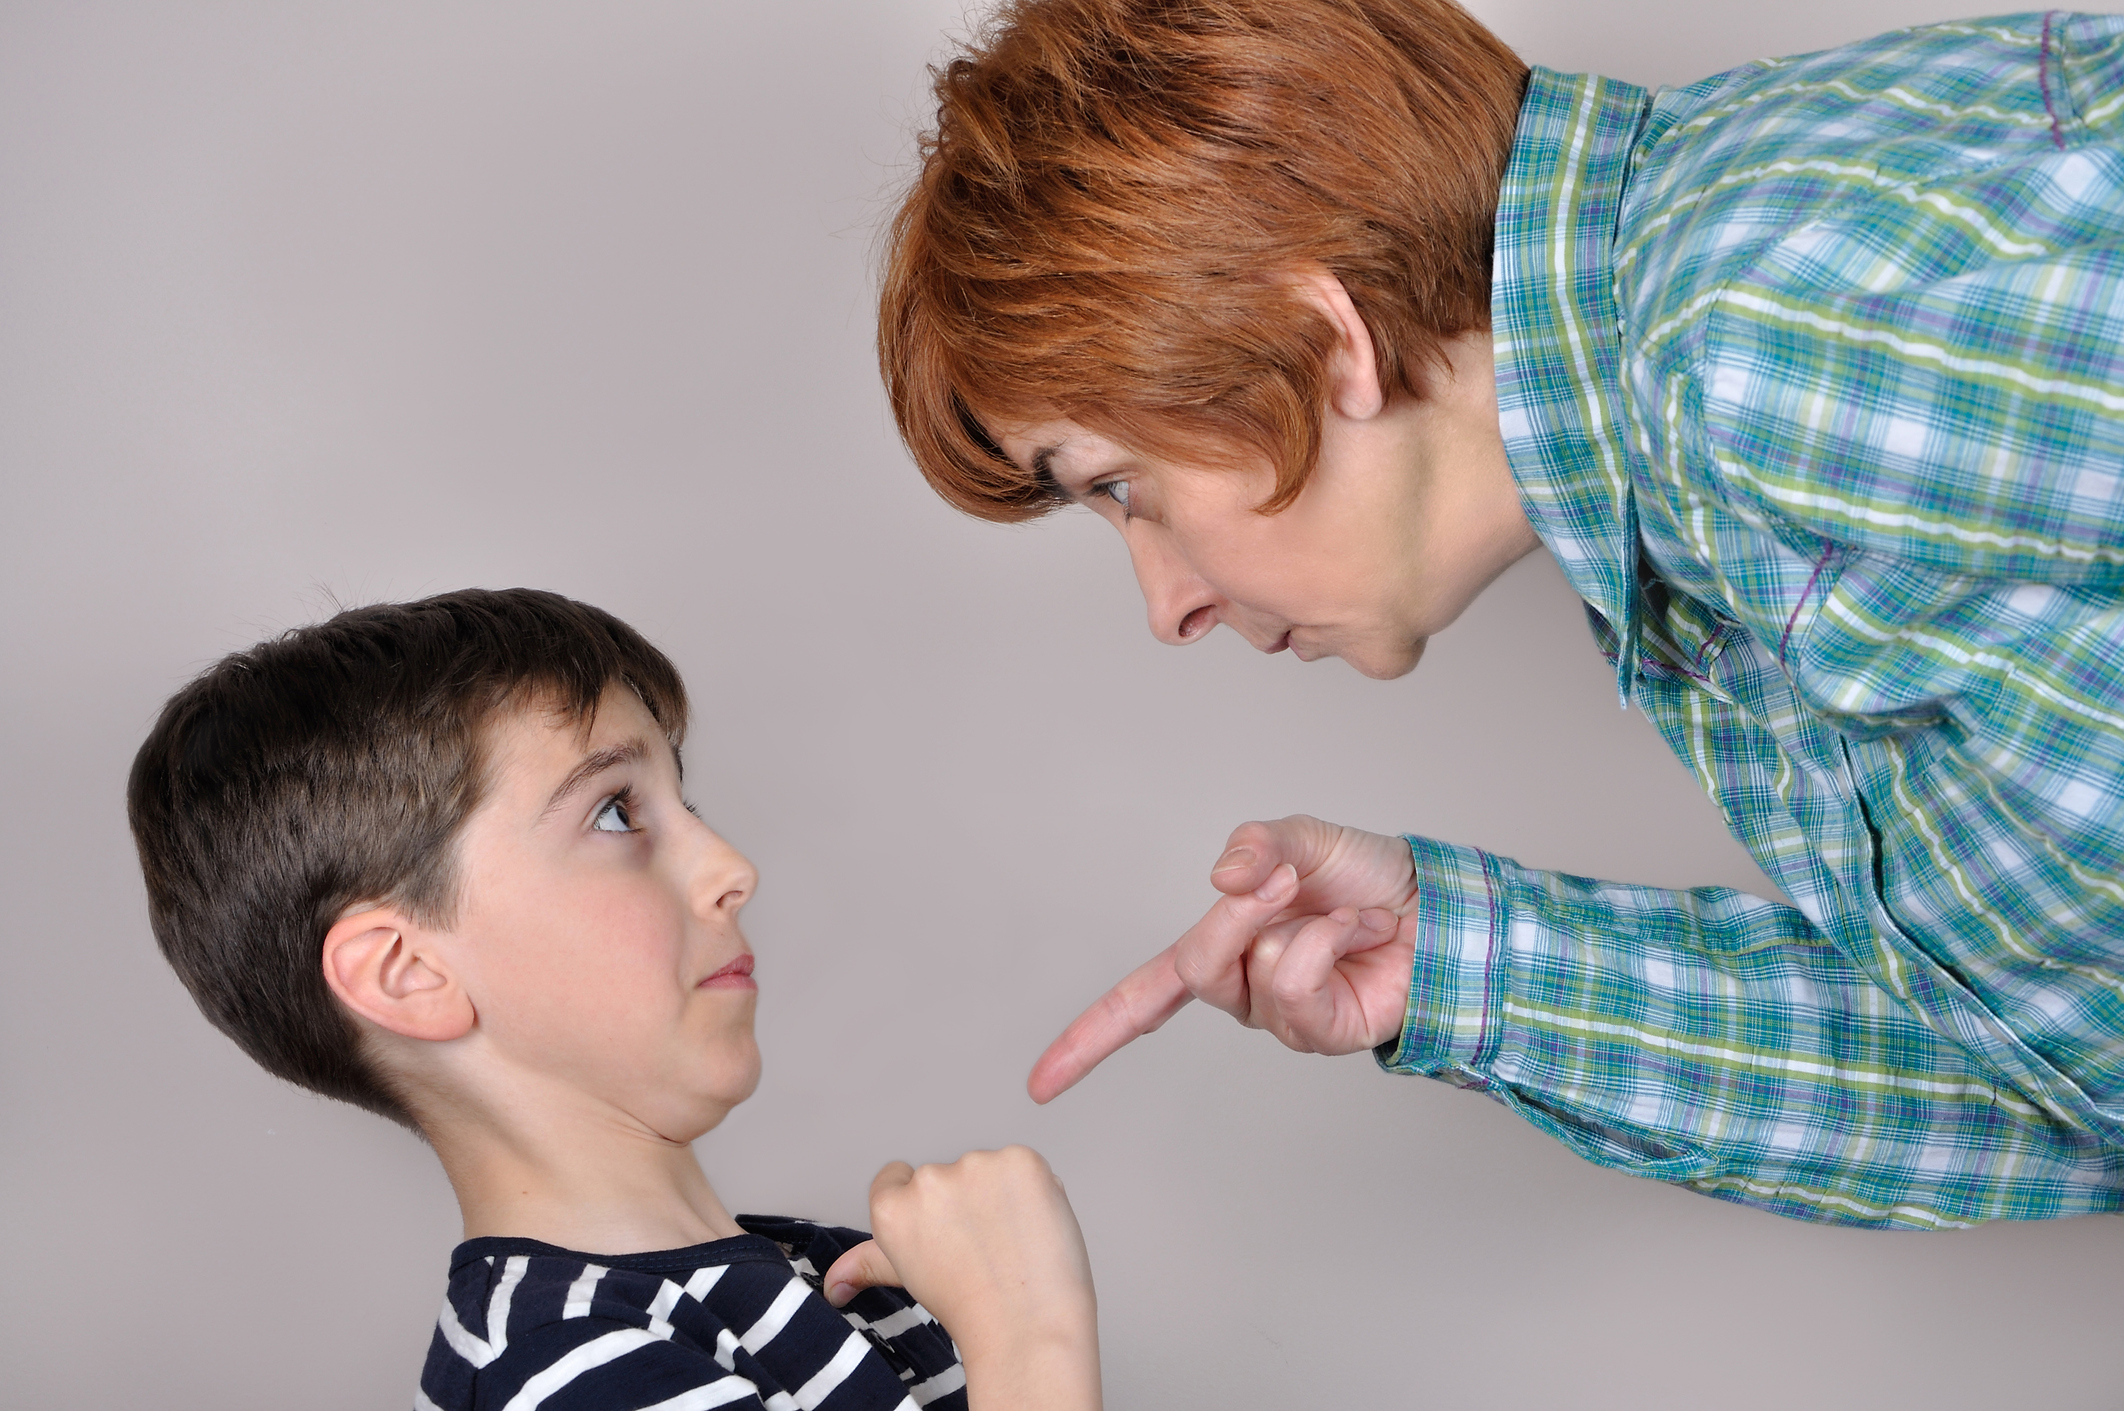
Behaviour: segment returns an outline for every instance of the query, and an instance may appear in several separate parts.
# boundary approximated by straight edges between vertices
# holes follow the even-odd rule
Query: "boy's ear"
[[[355,1013],[390,1032],[412,1039],[444,1041],[461,1037],[473,1027],[477,1012],[434,940],[434,933],[395,909],[382,906],[346,916],[329,929],[323,944],[322,963],[326,981],[339,1000]]]
[[[1387,399],[1379,378],[1375,344],[1369,330],[1339,278],[1327,270],[1317,267],[1288,276],[1294,289],[1333,323],[1341,335],[1328,364],[1328,393],[1330,405],[1337,414],[1351,421],[1366,421],[1383,411]]]

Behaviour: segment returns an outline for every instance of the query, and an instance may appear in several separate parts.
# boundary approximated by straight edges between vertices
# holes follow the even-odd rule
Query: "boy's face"
[[[752,1093],[759,1075],[752,956],[737,921],[758,880],[750,863],[690,812],[681,796],[677,762],[659,727],[630,689],[609,687],[588,731],[538,705],[506,713],[489,724],[489,794],[468,820],[460,841],[460,897],[449,949],[472,1006],[481,1050],[525,1080],[533,1101],[561,1104],[675,1142],[691,1142]]]

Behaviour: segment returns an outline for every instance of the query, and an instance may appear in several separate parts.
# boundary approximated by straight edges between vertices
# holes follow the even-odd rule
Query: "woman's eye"
[[[1126,513],[1130,507],[1130,486],[1126,480],[1111,480],[1093,485],[1091,489],[1094,494],[1104,495],[1118,505]]]
[[[602,807],[593,822],[593,831],[633,832],[634,828],[628,803],[624,797],[616,796]]]

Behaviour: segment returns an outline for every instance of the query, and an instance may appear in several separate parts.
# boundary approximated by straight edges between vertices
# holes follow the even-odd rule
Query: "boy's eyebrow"
[[[556,789],[541,812],[541,819],[551,814],[597,775],[617,765],[639,761],[648,755],[645,744],[638,740],[631,740],[615,746],[593,752],[582,759]]]

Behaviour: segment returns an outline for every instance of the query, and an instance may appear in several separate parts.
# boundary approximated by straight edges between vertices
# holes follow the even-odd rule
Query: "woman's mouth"
[[[752,977],[755,962],[753,954],[747,953],[739,956],[700,982],[696,988],[722,988],[753,990],[758,988]]]
[[[1290,645],[1291,631],[1287,630],[1271,643],[1260,650],[1267,654],[1274,654],[1286,650]]]

